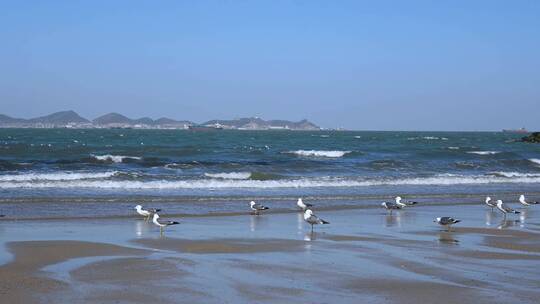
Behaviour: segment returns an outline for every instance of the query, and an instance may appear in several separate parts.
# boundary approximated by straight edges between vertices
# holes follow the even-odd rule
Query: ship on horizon
[[[529,133],[529,131],[522,127],[523,128],[517,129],[503,129],[502,132],[505,133],[517,133],[521,134],[525,133]]]

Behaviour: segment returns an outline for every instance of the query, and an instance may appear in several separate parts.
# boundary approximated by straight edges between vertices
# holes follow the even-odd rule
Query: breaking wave
[[[337,158],[342,157],[347,154],[353,152],[351,151],[330,150],[324,151],[326,150],[297,150],[295,151],[284,152],[286,153],[295,154],[295,155],[311,157],[320,157]]]
[[[30,179],[24,180],[4,179],[0,181],[0,189],[15,188],[74,188],[133,189],[225,189],[245,188],[258,189],[283,188],[322,188],[384,186],[407,185],[440,185],[444,186],[451,185],[480,184],[519,183],[540,183],[540,174],[507,172],[502,174],[494,175],[468,176],[464,175],[444,174],[431,177],[407,178],[400,179],[396,178],[357,179],[335,178],[307,178],[271,180],[235,179],[201,179],[179,180],[154,180],[148,181],[126,180],[65,179],[44,179],[34,180]]]
[[[90,156],[99,161],[106,161],[116,163],[121,163],[125,160],[129,159],[134,160],[140,160],[143,158],[139,157],[129,156],[115,155],[107,154],[105,155],[92,155]]]
[[[109,178],[114,176],[118,174],[118,171],[107,171],[109,172],[91,173],[69,172],[47,173],[30,173],[18,174],[0,175],[0,182],[15,182],[38,181],[74,181],[78,180],[99,179]]]
[[[224,179],[240,179],[240,180],[244,179],[248,179],[252,176],[251,172],[230,172],[228,173],[205,173],[204,175],[211,178]]]
[[[531,158],[530,160],[529,158],[529,161],[535,163],[536,165],[540,165],[540,159]]]
[[[472,154],[483,155],[494,155],[502,152],[498,151],[470,151],[466,153]]]

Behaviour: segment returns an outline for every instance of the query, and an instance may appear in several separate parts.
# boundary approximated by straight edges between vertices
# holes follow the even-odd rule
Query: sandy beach
[[[2,243],[0,274],[0,295],[5,302],[44,303],[54,299],[54,303],[146,303],[153,301],[168,303],[288,303],[292,302],[315,303],[432,303],[444,298],[446,303],[535,303],[540,295],[540,273],[536,270],[540,255],[540,211],[531,206],[519,215],[508,216],[506,220],[499,214],[479,205],[440,206],[417,206],[389,214],[378,208],[367,209],[325,210],[317,213],[332,224],[317,227],[313,234],[297,212],[271,214],[197,217],[180,219],[181,225],[170,227],[161,237],[157,227],[138,219],[130,218],[87,220],[2,220],[0,228]],[[431,221],[434,217],[449,215],[463,220],[449,233]]]

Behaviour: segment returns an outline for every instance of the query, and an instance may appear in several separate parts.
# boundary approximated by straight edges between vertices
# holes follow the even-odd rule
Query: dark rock
[[[521,140],[522,142],[535,143],[540,143],[540,132],[534,132],[529,135],[524,137],[523,136]]]

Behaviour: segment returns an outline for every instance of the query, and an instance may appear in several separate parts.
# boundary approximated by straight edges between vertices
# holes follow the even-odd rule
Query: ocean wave
[[[465,152],[469,154],[486,155],[494,155],[502,152],[498,151],[468,151],[470,152]]]
[[[136,160],[140,160],[143,158],[139,157],[130,156],[116,155],[107,154],[105,155],[92,155],[90,156],[99,161],[107,161],[115,163],[121,163],[125,160],[129,159]]]
[[[486,174],[488,175],[500,177],[512,178],[517,177],[530,177],[535,178],[540,177],[540,174],[531,173],[511,172],[498,171],[496,172],[490,172]]]
[[[505,177],[485,175],[479,176],[470,176],[450,174],[443,174],[432,177],[394,179],[375,179],[359,180],[340,178],[307,178],[283,180],[256,180],[210,179],[138,181],[134,180],[127,181],[117,180],[55,180],[32,182],[34,181],[15,182],[11,181],[7,182],[0,181],[0,189],[17,188],[79,188],[141,190],[192,189],[236,189],[240,188],[251,189],[296,188],[327,188],[381,186],[401,186],[430,185],[439,186],[512,183],[540,183],[540,175],[534,176],[523,176]]]
[[[410,141],[417,140],[443,140],[445,141],[449,139],[445,137],[428,136],[425,136],[421,137],[410,137],[406,139]]]
[[[448,148],[448,149],[453,150],[459,150],[460,148],[459,147],[451,146],[449,147]]]
[[[540,165],[540,159],[532,158],[527,160],[530,160],[528,161],[535,163],[536,165]]]
[[[289,151],[284,153],[296,154],[294,155],[313,157],[320,157],[337,158],[342,157],[347,154],[353,152],[351,151],[329,150],[298,150],[294,151]]]
[[[79,172],[68,172],[46,173],[30,173],[18,174],[0,175],[0,182],[14,182],[37,181],[73,181],[77,180],[100,179],[109,178],[114,176],[118,174],[118,171],[110,171],[106,172],[95,173]]]
[[[205,173],[204,175],[211,178],[226,179],[240,179],[240,180],[244,179],[248,179],[252,176],[251,172],[229,172],[227,173]]]

